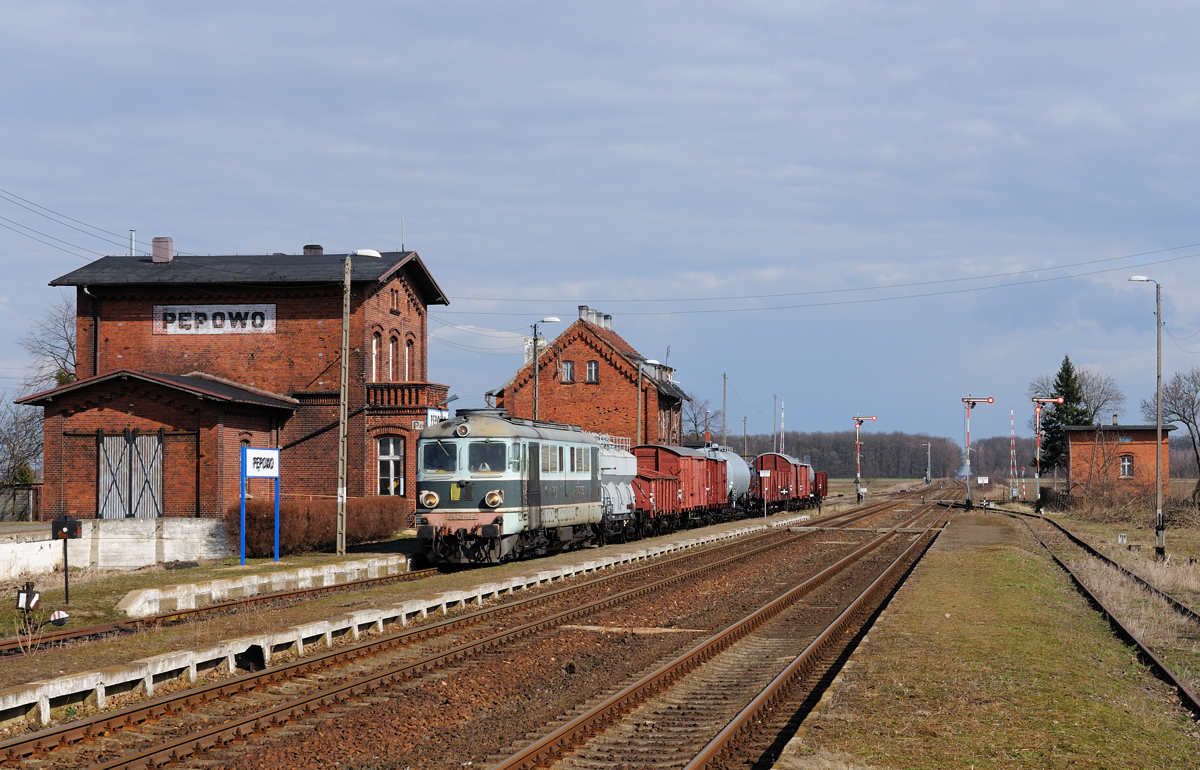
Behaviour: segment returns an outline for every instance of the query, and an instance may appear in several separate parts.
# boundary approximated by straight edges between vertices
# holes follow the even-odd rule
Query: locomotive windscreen
[[[505,444],[497,442],[472,442],[468,449],[468,470],[472,473],[501,472],[505,470],[506,455]]]
[[[423,468],[427,472],[454,472],[456,468],[456,445],[452,442],[438,441],[434,443],[427,443],[424,447],[422,453]]]

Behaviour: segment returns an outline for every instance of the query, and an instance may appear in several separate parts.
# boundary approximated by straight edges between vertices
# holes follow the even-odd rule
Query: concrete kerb
[[[236,659],[259,648],[263,665],[270,667],[272,656],[289,650],[302,657],[316,644],[332,645],[335,637],[347,635],[356,640],[364,634],[382,634],[388,624],[404,628],[411,620],[427,618],[430,613],[446,613],[454,607],[481,606],[484,601],[579,574],[593,572],[743,536],[808,520],[807,514],[764,524],[758,524],[625,552],[539,572],[532,576],[519,576],[384,607],[353,612],[335,619],[290,627],[278,632],[225,640],[210,648],[161,654],[92,672],[35,682],[0,691],[0,725],[31,719],[44,725],[51,721],[54,712],[65,706],[85,702],[103,710],[114,694],[137,691],[152,697],[156,685],[185,675],[194,683],[201,672],[222,666],[231,674],[238,669]],[[194,586],[202,591],[175,591],[183,586],[155,590],[183,601],[186,595],[199,600],[202,593],[211,592],[217,602],[233,596],[234,591],[263,585],[263,581],[216,580]],[[340,583],[369,574],[370,567],[356,567],[353,572],[343,567],[331,574],[331,567],[295,569],[285,579],[297,587],[334,577]],[[378,575],[403,564],[404,560],[394,556],[375,566]],[[283,573],[274,573],[268,585],[276,584]]]
[[[365,559],[349,562],[296,569],[230,579],[217,579],[205,582],[130,591],[116,607],[130,617],[140,617],[196,607],[227,600],[280,591],[331,586],[356,580],[400,574],[407,570],[407,560],[399,555]]]

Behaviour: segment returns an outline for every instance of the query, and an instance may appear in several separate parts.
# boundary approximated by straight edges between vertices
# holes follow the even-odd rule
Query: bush
[[[280,555],[329,550],[336,548],[336,501],[327,499],[310,500],[282,500],[280,507]],[[388,539],[406,526],[406,502],[403,498],[379,497],[350,498],[347,502],[347,545]],[[246,554],[252,557],[268,557],[274,554],[274,501],[254,499],[246,502]],[[230,506],[225,515],[227,537],[235,553],[239,551],[240,529],[240,503]]]

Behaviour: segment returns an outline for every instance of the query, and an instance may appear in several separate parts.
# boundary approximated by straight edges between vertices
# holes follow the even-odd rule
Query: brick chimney
[[[169,263],[173,261],[173,239],[170,237],[154,237],[152,240],[152,262],[157,263]]]
[[[323,255],[323,246],[319,244],[311,244],[303,246],[303,255]]]

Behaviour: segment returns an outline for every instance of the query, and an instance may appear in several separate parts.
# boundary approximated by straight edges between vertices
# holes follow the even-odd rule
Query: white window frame
[[[575,383],[575,372],[574,361],[562,361],[562,377],[561,381],[564,383]]]
[[[376,441],[377,473],[378,489],[380,496],[393,496],[404,497],[406,492],[405,453],[407,449],[405,436],[379,436]],[[384,455],[382,444],[385,440],[390,442],[391,454]],[[384,462],[388,463],[390,475],[385,477],[381,467]],[[388,484],[389,492],[382,492],[385,480]],[[400,454],[395,453],[396,442],[399,442]]]
[[[1119,478],[1132,478],[1134,469],[1134,459],[1133,455],[1121,455],[1119,459],[1120,467]]]
[[[599,361],[592,360],[586,362],[586,366],[585,383],[598,383],[599,379]]]

